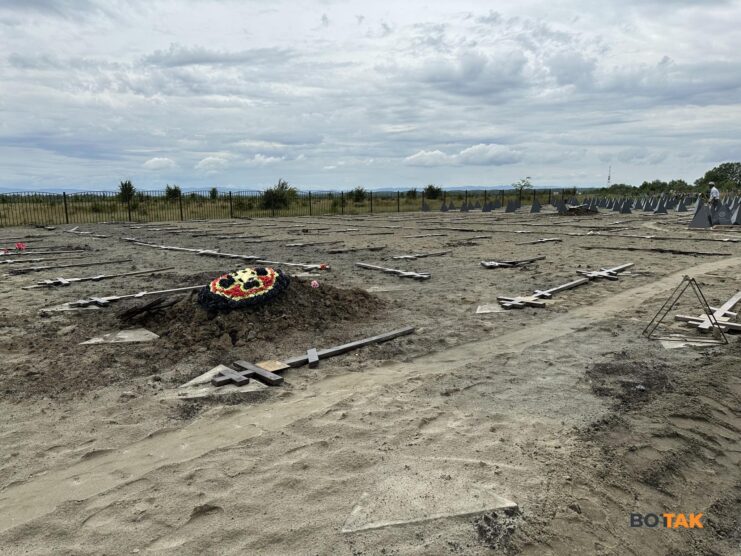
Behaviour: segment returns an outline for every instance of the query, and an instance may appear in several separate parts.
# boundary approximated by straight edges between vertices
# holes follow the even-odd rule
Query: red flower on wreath
[[[15,244],[15,249],[19,251],[24,251],[27,247],[27,245],[26,244],[22,242],[19,242]]]

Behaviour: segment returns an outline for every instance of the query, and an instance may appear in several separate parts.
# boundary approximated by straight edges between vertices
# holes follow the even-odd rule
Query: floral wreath
[[[280,270],[269,267],[258,267],[254,268],[246,268],[235,272],[222,275],[212,280],[210,284],[199,291],[198,300],[200,305],[209,310],[218,310],[227,312],[231,310],[261,305],[273,299],[288,287],[289,281],[288,276]]]

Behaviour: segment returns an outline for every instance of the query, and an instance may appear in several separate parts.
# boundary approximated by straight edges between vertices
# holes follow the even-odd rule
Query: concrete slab
[[[660,340],[661,345],[666,349],[674,349],[690,347],[717,347],[717,344],[710,343],[706,342],[701,342],[683,341],[679,340],[675,341],[664,340]]]
[[[223,365],[218,365],[204,373],[173,390],[170,391],[165,394],[165,399],[191,400],[236,395],[249,395],[267,389],[267,386],[256,380],[252,380],[246,385],[242,386],[228,385],[217,387],[211,385],[211,379],[227,367]]]
[[[138,328],[136,329],[132,329],[109,333],[102,336],[93,338],[89,340],[80,343],[80,345],[123,343],[150,342],[160,337],[156,334],[143,328]]]
[[[496,490],[501,486],[489,482],[491,469],[474,465],[463,466],[460,462],[436,459],[416,460],[408,465],[390,463],[386,478],[369,486],[368,491],[364,492],[343,525],[342,532],[348,533],[416,523],[445,518],[480,514],[500,509],[516,507],[517,504],[497,494]]]
[[[512,313],[504,309],[498,304],[485,304],[477,306],[476,314],[501,313]]]

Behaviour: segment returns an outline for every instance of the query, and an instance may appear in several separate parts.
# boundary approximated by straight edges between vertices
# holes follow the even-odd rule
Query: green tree
[[[528,175],[528,177],[521,179],[516,182],[512,184],[512,188],[520,194],[525,190],[529,190],[533,188],[532,187],[531,179]]]
[[[217,200],[218,198],[218,191],[216,187],[212,187],[209,193],[209,196],[211,200]]]
[[[119,185],[119,191],[118,195],[121,201],[127,203],[131,201],[136,193],[136,189],[130,180],[121,181]]]
[[[170,201],[178,200],[182,194],[181,188],[177,185],[172,185],[167,184],[165,191],[165,198]]]
[[[413,189],[408,190],[405,195],[406,199],[416,199],[417,197],[417,189],[415,188],[411,188]]]
[[[713,181],[719,189],[736,189],[741,188],[741,162],[727,162],[719,165],[706,172],[704,176],[695,180],[695,186],[707,189],[709,181]]]
[[[434,185],[430,184],[425,187],[424,192],[426,198],[432,200],[442,198],[443,194],[442,188]]]
[[[287,209],[297,199],[298,193],[296,189],[288,184],[285,180],[279,179],[278,183],[272,187],[265,190],[261,196],[260,207],[268,210]]]
[[[352,201],[356,203],[362,203],[366,198],[367,194],[366,190],[362,187],[358,186],[351,191],[349,195]]]

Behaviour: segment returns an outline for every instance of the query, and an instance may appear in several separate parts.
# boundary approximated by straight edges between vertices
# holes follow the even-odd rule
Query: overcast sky
[[[692,181],[720,162],[741,160],[741,0],[500,1],[206,1],[0,0],[0,187],[15,189],[85,188],[112,189],[127,177],[140,189],[157,189],[174,182],[186,188],[218,186],[262,188],[282,178],[301,188],[417,186],[503,185],[530,175],[535,185],[604,185],[611,165],[613,182],[640,184],[643,180],[681,178]]]

